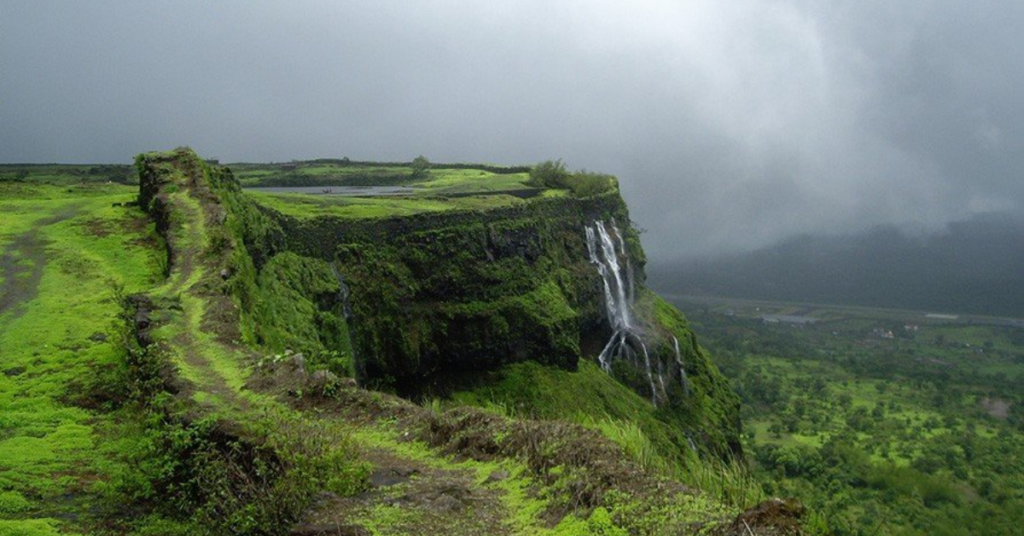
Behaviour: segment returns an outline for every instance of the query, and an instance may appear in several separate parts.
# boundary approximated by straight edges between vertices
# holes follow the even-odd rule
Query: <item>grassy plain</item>
[[[558,192],[541,191],[526,184],[529,177],[526,171],[468,168],[435,167],[418,174],[408,165],[343,164],[336,162],[299,162],[290,164],[230,164],[231,169],[244,187],[291,186],[307,186],[327,189],[340,186],[400,186],[412,189],[404,194],[373,197],[358,197],[251,191],[259,202],[283,213],[298,217],[335,216],[349,218],[373,218],[452,210],[480,210],[522,204],[529,195],[558,195]]]
[[[252,196],[262,204],[285,214],[298,217],[336,216],[346,218],[373,218],[403,216],[427,212],[436,212],[452,210],[483,210],[505,206],[512,206],[527,202],[517,197],[503,194],[463,196],[451,198],[441,198],[417,195],[408,196],[355,197],[260,192],[251,192]]]
[[[290,164],[227,164],[244,187],[299,185],[317,186],[394,185],[410,186],[429,191],[437,195],[445,195],[481,192],[521,190],[531,188],[524,184],[528,177],[527,172],[496,172],[489,169],[435,167],[422,174],[414,174],[413,168],[407,165],[375,165],[314,162],[299,162]]]

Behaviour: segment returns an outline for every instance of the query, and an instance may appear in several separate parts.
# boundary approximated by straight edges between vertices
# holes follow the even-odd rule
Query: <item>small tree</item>
[[[570,175],[561,159],[553,160],[548,160],[540,163],[534,166],[530,171],[527,184],[531,186],[545,188],[567,188]]]
[[[430,163],[422,154],[412,161],[412,173],[411,175],[413,179],[421,179],[426,178],[429,173]]]

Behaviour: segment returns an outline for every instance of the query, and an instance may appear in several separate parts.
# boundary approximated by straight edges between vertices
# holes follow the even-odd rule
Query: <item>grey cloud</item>
[[[532,162],[561,156],[572,166],[616,173],[654,260],[756,247],[801,231],[852,231],[881,223],[914,221],[934,228],[975,211],[1024,210],[1024,101],[1018,88],[1024,87],[1024,7],[1002,2],[799,0],[597,2],[533,2],[377,1],[259,3],[249,2],[5,2],[0,5],[0,161],[126,161],[136,152],[185,144],[223,160],[279,160],[342,155],[370,159],[405,159],[422,153],[436,161]]]

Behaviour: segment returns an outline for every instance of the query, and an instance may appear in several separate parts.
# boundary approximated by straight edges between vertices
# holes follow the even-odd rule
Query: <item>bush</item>
[[[568,179],[566,185],[569,190],[577,197],[588,197],[609,191],[616,184],[616,179],[612,175],[593,173],[584,170],[572,174]]]
[[[412,170],[411,177],[414,179],[424,179],[429,175],[430,162],[424,156],[420,155],[412,161]]]
[[[560,159],[554,161],[548,160],[535,165],[530,171],[527,185],[544,188],[551,188],[564,189],[568,187],[567,185],[570,175],[566,168],[565,164]]]
[[[530,169],[530,177],[526,184],[532,186],[541,188],[564,189],[569,190],[575,197],[587,197],[603,193],[613,188],[616,183],[615,177],[611,175],[594,173],[583,170],[574,173],[570,173],[561,159],[553,161],[549,160],[538,164]]]

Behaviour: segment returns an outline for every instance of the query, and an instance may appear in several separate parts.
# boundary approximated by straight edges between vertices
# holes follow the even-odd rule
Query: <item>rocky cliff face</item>
[[[401,391],[419,391],[429,379],[491,369],[512,362],[529,360],[574,369],[587,340],[603,338],[605,330],[600,276],[588,262],[584,225],[598,219],[628,220],[628,213],[616,193],[588,200],[566,198],[536,201],[525,206],[480,212],[458,212],[369,220],[330,218],[299,219],[280,217],[288,250],[334,262],[350,291],[353,334],[362,380],[393,384]],[[635,234],[628,237],[633,257],[643,258]]]

